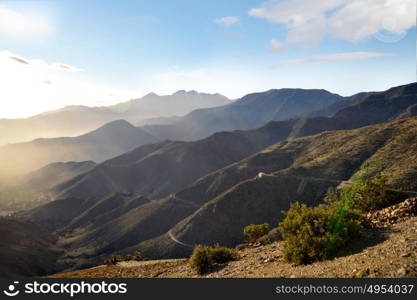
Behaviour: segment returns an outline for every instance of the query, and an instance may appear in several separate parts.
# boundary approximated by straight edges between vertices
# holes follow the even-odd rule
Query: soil
[[[284,243],[280,241],[267,245],[255,244],[239,250],[240,260],[231,262],[223,268],[204,276],[199,276],[189,267],[188,259],[180,259],[145,261],[134,261],[120,262],[115,265],[107,266],[100,266],[88,269],[53,275],[56,278],[185,278],[194,277],[217,278],[275,278],[284,277],[288,278],[345,277],[349,278],[356,277],[382,277],[386,278],[411,277],[417,277],[417,216],[413,213],[408,213],[404,211],[414,211],[417,203],[415,198],[367,216],[373,224],[373,228],[368,228],[362,238],[350,247],[349,253],[334,259],[306,265],[297,266],[284,262],[282,255]]]

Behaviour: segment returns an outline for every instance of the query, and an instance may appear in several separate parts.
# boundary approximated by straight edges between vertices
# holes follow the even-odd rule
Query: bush
[[[210,272],[220,267],[224,266],[227,262],[235,260],[239,258],[238,252],[236,250],[224,247],[221,247],[217,245],[209,247],[203,245],[199,245],[194,248],[193,253],[190,259],[190,265],[198,274],[202,275]]]
[[[269,232],[269,224],[265,223],[263,224],[256,225],[254,224],[249,225],[244,228],[244,234],[247,239],[248,242],[254,242],[258,239],[265,235]]]
[[[114,255],[110,258],[104,260],[104,264],[108,265],[108,266],[112,265],[116,265],[118,262],[129,261],[139,261],[143,260],[142,257],[141,253],[139,251],[133,252],[135,253],[124,255]]]
[[[390,189],[387,185],[384,177],[378,176],[371,179],[361,178],[354,184],[346,186],[340,189],[330,189],[327,194],[325,200],[327,204],[311,208],[303,204],[296,203],[291,205],[290,209],[285,213],[286,217],[278,226],[285,244],[284,251],[284,256],[287,261],[298,264],[309,263],[319,260],[327,259],[338,255],[345,246],[360,234],[366,221],[362,218],[363,213],[384,208],[400,202],[407,198],[407,194],[397,190]]]
[[[208,247],[201,245],[199,245],[194,248],[193,253],[190,259],[190,265],[197,273],[201,275],[209,272],[213,267],[210,255],[210,251]]]
[[[284,251],[284,258],[289,262],[297,264],[303,264],[330,258],[334,256],[346,245],[360,233],[362,227],[360,218],[358,214],[351,210],[347,209],[339,203],[332,205],[322,205],[312,208],[300,203],[296,203],[291,205],[290,209],[285,213],[286,217],[279,225],[279,229],[285,242]]]
[[[342,202],[349,206],[349,208],[360,210],[362,212],[366,212],[378,210],[398,203],[404,200],[409,196],[406,193],[396,190],[391,189],[387,186],[385,177],[378,176],[371,179],[360,179],[357,183],[345,187],[339,190],[330,190],[327,195],[325,201],[331,204],[338,202]]]

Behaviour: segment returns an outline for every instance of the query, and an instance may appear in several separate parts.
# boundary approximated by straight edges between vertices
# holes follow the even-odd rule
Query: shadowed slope
[[[350,131],[335,131],[279,143],[249,158],[210,175],[200,180],[190,188],[177,194],[191,200],[204,198],[208,187],[212,198],[192,214],[176,225],[170,232],[178,240],[187,244],[209,244],[218,243],[233,246],[243,241],[242,230],[247,224],[267,222],[274,226],[282,217],[281,211],[287,209],[292,201],[300,201],[311,204],[316,204],[322,199],[328,187],[335,186],[358,174],[369,176],[380,174],[388,176],[388,182],[391,186],[408,190],[417,190],[417,165],[409,162],[417,160],[417,118],[412,118]],[[153,240],[144,242],[137,247],[149,255],[158,257],[176,257],[190,254],[190,248],[175,242],[168,233]],[[277,157],[289,159],[289,166],[279,161]],[[264,172],[269,174],[256,177],[257,172]],[[228,180],[229,175],[234,180]]]

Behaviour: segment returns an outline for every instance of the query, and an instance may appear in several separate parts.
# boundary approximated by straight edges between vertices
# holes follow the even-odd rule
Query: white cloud
[[[232,16],[229,16],[221,18],[215,20],[215,23],[226,26],[230,26],[239,22],[240,21],[239,18]]]
[[[49,64],[43,60],[37,59],[27,59],[20,56],[14,54],[8,51],[0,51],[0,55],[4,58],[5,57],[9,58],[11,60],[20,64],[29,65],[33,68],[41,68],[45,69],[45,71],[48,69],[60,71],[75,72],[83,72],[84,70],[67,64],[61,63],[55,63]]]
[[[50,34],[53,30],[51,25],[48,21],[46,17],[35,14],[25,13],[20,12],[7,7],[3,5],[0,5],[0,35],[20,36],[18,37],[26,36],[30,37],[37,36],[42,36]]]
[[[272,41],[271,39],[270,45],[270,49],[274,52],[280,53],[281,52],[284,50],[284,44],[278,41],[273,39]]]
[[[248,14],[255,17],[266,19],[271,22],[284,25],[287,30],[287,42],[293,44],[300,44],[304,46],[313,46],[319,43],[325,36],[354,42],[359,42],[365,40],[381,31],[385,31],[395,35],[401,34],[408,29],[416,25],[416,0],[313,0],[283,0],[281,1],[271,0],[266,2],[260,7],[251,9]]]
[[[280,66],[297,66],[309,64],[322,63],[327,63],[341,61],[345,61],[365,59],[374,58],[378,57],[391,56],[391,53],[386,53],[364,52],[351,52],[347,53],[340,53],[321,56],[317,56],[308,58],[291,60],[288,60],[281,63]]]
[[[10,54],[9,58],[16,61],[17,62],[24,64],[28,64],[26,65],[30,64],[30,62],[23,58],[16,56],[11,56]]]
[[[350,1],[341,9],[337,11],[328,18],[328,22],[329,32],[333,37],[354,42],[359,42],[366,39],[382,30],[387,31],[393,34],[399,35],[404,31],[416,25],[416,0],[359,0],[354,1]]]
[[[53,109],[61,108],[66,105],[87,105],[94,106],[100,104],[110,104],[133,97],[135,94],[128,92],[119,90],[106,85],[101,85],[79,77],[79,73],[74,73],[74,70],[81,70],[64,64],[50,64],[40,59],[30,59],[21,57],[8,51],[0,51],[0,80],[1,84],[0,95],[0,104],[2,109],[0,113],[0,118],[7,117],[12,118],[32,115]],[[70,68],[62,68],[62,65]],[[61,66],[60,68],[52,67],[54,66]]]
[[[51,65],[52,68],[56,70],[62,71],[75,72],[83,72],[84,70],[80,68],[75,67],[67,64],[59,63],[55,63]]]

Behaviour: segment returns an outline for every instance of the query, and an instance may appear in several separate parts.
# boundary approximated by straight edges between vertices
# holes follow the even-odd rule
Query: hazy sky
[[[247,93],[285,87],[322,88],[344,95],[349,95],[360,91],[383,90],[393,86],[416,81],[416,0],[226,0],[122,0],[12,1],[0,0],[0,117],[22,117],[71,104],[80,104],[93,106],[110,104],[142,96],[147,93],[167,94],[182,89],[223,94],[231,98],[237,98]]]

